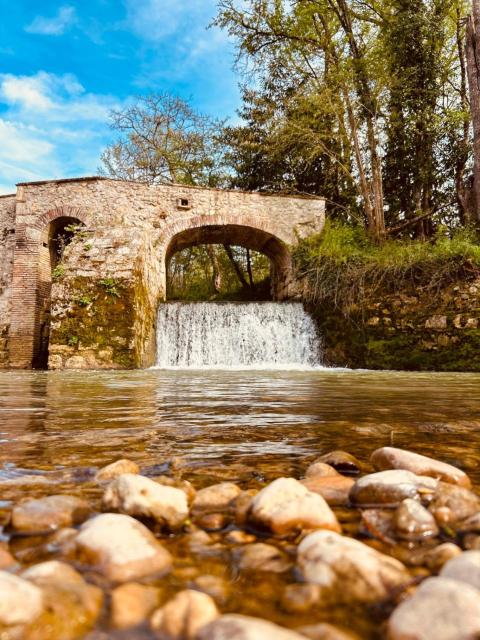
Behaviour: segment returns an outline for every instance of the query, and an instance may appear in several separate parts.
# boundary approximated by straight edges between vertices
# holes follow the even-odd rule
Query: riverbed
[[[464,469],[478,490],[480,483],[480,375],[346,371],[322,369],[298,371],[212,370],[150,370],[127,372],[0,372],[0,515],[6,523],[11,506],[23,498],[68,493],[86,498],[99,509],[101,490],[93,480],[95,471],[121,457],[138,463],[143,474],[150,477],[165,475],[190,481],[197,489],[224,481],[235,482],[243,489],[258,489],[281,475],[301,478],[309,464],[322,454],[339,449],[350,452],[367,465],[371,452],[381,446],[401,447],[439,459]],[[370,612],[357,614],[354,620],[341,608],[321,614],[289,614],[276,598],[292,576],[277,575],[245,580],[240,579],[234,565],[225,560],[224,550],[196,557],[185,554],[181,539],[165,536],[164,541],[177,561],[176,571],[161,582],[169,595],[190,584],[196,573],[217,575],[236,587],[226,609],[263,617],[289,627],[326,620],[354,629],[362,637],[378,637],[381,622]],[[19,562],[28,565],[53,556],[40,539],[10,538],[10,547]],[[338,518],[350,528],[354,519],[343,511]],[[98,623],[97,628],[109,628],[105,616]]]

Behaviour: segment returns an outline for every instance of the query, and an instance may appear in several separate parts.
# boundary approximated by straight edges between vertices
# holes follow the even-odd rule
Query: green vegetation
[[[86,307],[90,305],[94,302],[94,300],[91,296],[87,294],[83,294],[76,299],[76,303],[80,306],[82,307]]]
[[[100,279],[99,283],[104,289],[106,293],[110,296],[119,298],[121,295],[120,291],[121,285],[118,281],[113,278],[105,278],[101,280]]]
[[[53,269],[52,274],[52,279],[54,280],[58,280],[65,276],[65,266],[61,263],[60,263]]]
[[[451,235],[447,234],[446,229],[440,228],[435,236],[428,241],[412,240],[389,240],[379,245],[374,243],[362,227],[336,222],[327,222],[324,233],[302,242],[294,254],[299,273],[307,279],[306,295],[308,300],[314,304],[327,301],[343,311],[364,304],[366,288],[373,297],[379,291],[387,292],[407,290],[413,286],[427,287],[434,293],[460,277],[469,278],[480,275],[480,247],[475,229],[460,228]]]

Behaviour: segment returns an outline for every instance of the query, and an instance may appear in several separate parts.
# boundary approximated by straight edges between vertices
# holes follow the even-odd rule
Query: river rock
[[[140,469],[136,463],[127,459],[121,459],[101,468],[96,474],[94,479],[98,482],[102,482],[109,481],[118,476],[124,474],[140,474]]]
[[[349,504],[349,494],[354,484],[354,479],[337,474],[334,476],[318,476],[316,475],[308,477],[301,482],[307,489],[322,496],[330,506],[343,506]]]
[[[417,501],[407,497],[399,506],[396,510],[393,517],[393,525],[397,536],[409,540],[419,540],[438,535],[439,531],[437,523],[431,513]]]
[[[423,557],[423,562],[428,569],[437,574],[447,562],[456,557],[462,553],[462,549],[453,543],[447,542],[441,544],[434,548],[427,551],[426,552]]]
[[[340,526],[334,514],[323,498],[319,495],[310,491],[298,481],[292,478],[279,478],[263,489],[253,498],[247,519],[255,526],[270,530],[276,534],[283,535],[301,529],[329,529],[335,531],[340,531]]]
[[[286,585],[281,598],[281,603],[282,609],[289,613],[299,614],[303,614],[318,606],[322,596],[322,591],[319,585],[311,583],[294,583]]]
[[[143,476],[132,474],[124,474],[117,477],[109,484],[104,493],[103,500],[104,509],[112,509],[132,516],[150,518],[173,529],[180,527],[188,517],[189,510],[186,493],[178,489],[161,485]]]
[[[344,630],[328,623],[321,623],[300,627],[297,631],[311,640],[360,640],[357,635],[350,631]]]
[[[197,637],[197,632],[210,622],[218,617],[219,613],[214,601],[211,597],[204,593],[192,590],[185,590],[180,592],[162,608],[155,611],[151,618],[151,627],[169,640],[192,640]]]
[[[336,450],[320,456],[315,462],[321,462],[329,465],[343,475],[357,475],[361,472],[363,465],[356,457],[349,453],[341,450]]]
[[[192,514],[195,515],[200,513],[223,512],[228,511],[242,490],[234,483],[228,482],[217,484],[198,490],[192,504]]]
[[[305,473],[305,478],[308,479],[315,477],[334,477],[342,475],[331,466],[325,463],[321,462],[313,462],[307,469]]]
[[[11,518],[11,526],[17,532],[27,534],[48,533],[56,529],[79,524],[87,519],[92,513],[90,506],[85,500],[69,495],[53,495],[41,498],[27,500],[13,507]]]
[[[89,565],[106,576],[109,580],[123,582],[158,573],[163,573],[169,570],[171,566],[171,557],[169,553],[145,526],[129,516],[120,514],[102,514],[83,524],[75,540],[76,550],[80,560]]]
[[[305,640],[305,636],[299,634],[262,619],[236,614],[228,614],[221,616],[200,630],[195,639],[196,640]]]
[[[0,632],[3,626],[6,627],[20,625],[25,625],[31,623],[41,615],[44,609],[44,599],[41,589],[27,580],[4,571],[0,571]]]
[[[354,539],[341,536],[333,532],[317,531],[306,536],[299,546],[297,559],[298,567],[305,581],[321,585],[334,595],[337,601],[353,601],[367,603],[373,603],[387,598],[393,589],[407,584],[410,579],[409,573],[401,562],[383,554]]]
[[[237,562],[239,569],[245,571],[267,571],[271,573],[281,573],[286,571],[291,567],[291,563],[286,554],[275,546],[263,543],[256,543],[240,547],[233,551],[233,555]]]
[[[196,495],[196,491],[192,483],[186,480],[179,478],[173,478],[164,475],[156,476],[152,478],[156,483],[166,486],[174,487],[174,488],[182,490],[186,495],[190,505],[193,501]]]
[[[443,577],[433,577],[423,582],[413,596],[401,603],[394,611],[388,622],[388,640],[472,640],[480,636],[480,591],[469,585]]]
[[[160,592],[158,588],[144,585],[134,582],[130,582],[121,585],[113,590],[111,596],[111,623],[114,628],[119,629],[126,629],[137,626],[147,620],[152,612],[158,607]]]
[[[417,453],[393,447],[382,447],[373,452],[371,458],[371,462],[377,470],[402,469],[410,471],[420,476],[429,476],[447,482],[460,485],[467,488],[471,488],[471,482],[468,476],[462,471],[454,466]]]
[[[349,497],[353,504],[365,506],[386,505],[397,505],[406,498],[419,499],[421,495],[432,495],[438,483],[434,478],[418,476],[407,470],[389,470],[380,472],[369,474],[357,480],[351,490]]]
[[[459,525],[465,520],[480,512],[480,498],[473,492],[463,487],[442,482],[439,482],[429,505],[429,509],[437,521],[439,525],[444,526],[455,527]]]
[[[227,533],[225,537],[225,542],[236,545],[243,544],[248,544],[256,541],[256,536],[253,535],[241,530],[232,530]]]
[[[10,567],[16,564],[16,560],[9,551],[8,548],[0,543],[0,570]]]
[[[228,600],[230,593],[230,589],[225,579],[218,576],[208,574],[204,574],[195,578],[191,585],[194,589],[205,593],[214,599],[218,604],[224,604]]]
[[[22,577],[29,580],[42,589],[45,607],[48,612],[48,620],[44,623],[49,629],[50,637],[65,640],[75,640],[83,635],[92,628],[100,614],[103,601],[103,592],[99,587],[88,584],[78,572],[69,565],[61,561],[53,560],[35,565],[23,572]]]
[[[480,590],[480,551],[476,550],[471,550],[464,552],[448,561],[441,570],[440,576],[466,583]]]

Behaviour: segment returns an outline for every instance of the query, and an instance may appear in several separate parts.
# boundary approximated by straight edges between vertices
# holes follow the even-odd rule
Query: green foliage
[[[93,246],[91,243],[86,243],[83,248],[84,251],[87,252],[91,250]]]
[[[53,269],[52,274],[52,279],[54,280],[58,280],[64,277],[65,273],[65,266],[61,263],[60,263]]]
[[[82,295],[76,299],[76,303],[80,306],[82,307],[86,307],[90,305],[94,302],[94,298],[90,295],[86,294]]]
[[[104,289],[107,294],[113,297],[119,298],[121,295],[120,291],[121,287],[120,283],[113,278],[104,278],[99,281],[99,283]]]
[[[409,240],[389,240],[380,245],[373,243],[362,227],[329,222],[321,235],[303,241],[295,253],[298,271],[307,279],[307,299],[314,303],[329,302],[346,313],[363,305],[365,290],[369,291],[371,297],[380,291],[403,291],[413,284],[431,288],[433,294],[462,274],[467,277],[480,274],[480,245],[476,230],[462,227],[450,236],[441,228],[431,241]]]
[[[77,346],[79,343],[79,337],[76,335],[69,335],[67,339],[67,344],[72,347]]]

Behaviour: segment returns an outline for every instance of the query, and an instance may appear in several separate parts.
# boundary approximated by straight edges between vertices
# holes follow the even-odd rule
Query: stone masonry
[[[52,368],[133,368],[153,365],[156,351],[155,336],[157,307],[166,297],[166,277],[168,260],[178,250],[201,243],[230,243],[261,251],[269,257],[272,265],[273,298],[279,300],[291,298],[297,291],[293,276],[290,250],[299,240],[321,231],[324,225],[325,203],[322,198],[290,197],[172,185],[154,186],[95,177],[19,184],[15,195],[0,197],[0,367],[25,368],[48,366]],[[72,238],[58,264],[54,258],[58,233],[73,226]]]

